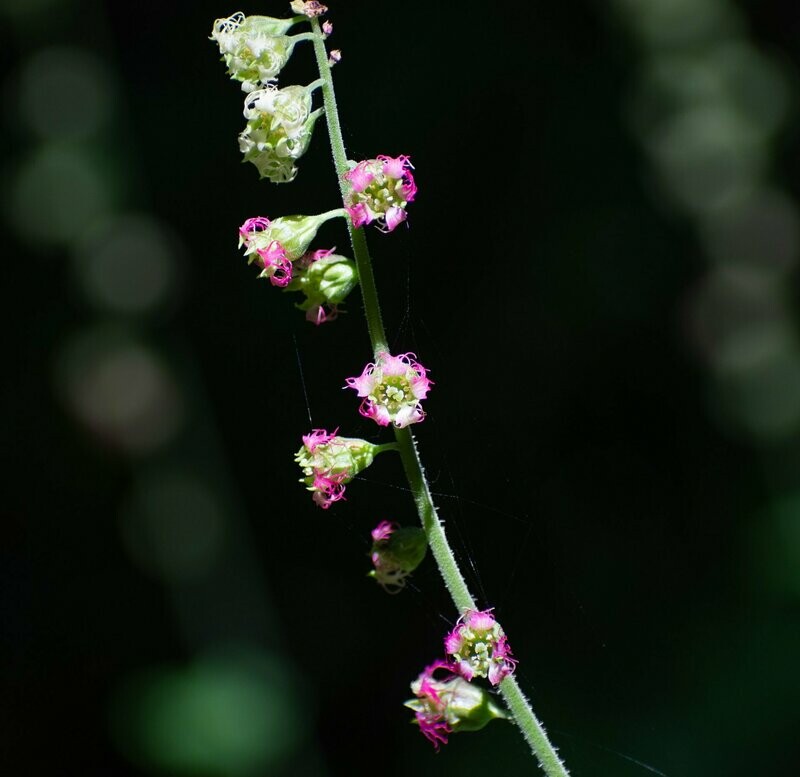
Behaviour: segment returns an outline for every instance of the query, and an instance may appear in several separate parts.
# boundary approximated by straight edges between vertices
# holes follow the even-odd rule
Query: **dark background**
[[[367,232],[392,351],[415,351],[435,383],[415,435],[450,539],[481,607],[495,607],[520,662],[519,680],[575,777],[787,775],[797,773],[800,634],[800,357],[796,348],[799,30],[789,2],[391,3],[331,2],[331,46],[344,52],[333,73],[349,157],[410,154],[420,191],[405,229]],[[247,216],[318,212],[336,207],[338,194],[322,120],[292,185],[263,182],[238,153],[242,97],[208,38],[214,18],[240,10],[205,1],[131,4],[74,0],[2,0],[3,158],[6,479],[0,527],[2,666],[0,673],[0,762],[8,774],[221,776],[518,775],[537,773],[523,740],[508,723],[457,736],[437,755],[409,723],[408,684],[441,650],[441,639],[457,616],[429,557],[400,596],[387,596],[368,577],[369,530],[380,520],[416,521],[398,462],[387,453],[348,488],[348,499],[324,513],[313,506],[291,458],[312,424],[377,441],[390,436],[357,415],[355,397],[340,388],[372,356],[357,292],[338,321],[316,329],[240,257],[235,232]],[[281,76],[281,85],[314,80],[311,48],[301,43]],[[320,230],[318,245],[348,250],[343,225],[333,221]],[[244,4],[244,12],[288,15],[288,7]]]

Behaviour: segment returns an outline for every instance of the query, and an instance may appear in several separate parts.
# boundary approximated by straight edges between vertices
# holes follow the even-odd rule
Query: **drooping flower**
[[[266,178],[275,183],[285,183],[293,180],[297,173],[296,161],[305,153],[309,145],[315,123],[322,110],[311,112],[312,98],[310,89],[299,85],[288,86],[281,89],[269,85],[247,95],[244,102],[244,116],[247,120],[246,127],[239,136],[239,146],[244,161],[251,162],[258,170],[261,178]]]
[[[445,651],[453,659],[456,670],[468,681],[476,677],[487,677],[492,685],[496,685],[513,672],[518,662],[513,656],[504,632],[489,609],[484,611],[466,610],[459,619],[455,627],[445,638]]]
[[[345,199],[345,208],[350,216],[354,227],[358,228],[375,221],[382,231],[390,232],[406,219],[406,206],[414,200],[417,190],[413,176],[410,171],[413,167],[409,157],[402,155],[395,158],[380,154],[376,159],[361,161],[343,176],[350,186]]]
[[[229,17],[215,20],[210,38],[216,42],[231,78],[241,82],[243,91],[251,92],[261,85],[266,85],[274,81],[291,56],[296,40],[285,34],[296,21],[292,19],[281,19],[265,16],[246,16],[240,11]]]
[[[383,427],[391,423],[398,428],[403,428],[410,424],[422,421],[426,417],[420,402],[426,397],[433,382],[428,379],[427,374],[428,370],[419,363],[413,353],[409,353],[393,356],[387,352],[379,352],[374,363],[367,364],[360,376],[347,378],[346,387],[353,388],[363,400],[359,409],[362,416],[370,418]]]
[[[374,569],[369,573],[387,593],[396,594],[405,587],[407,578],[419,565],[426,555],[427,543],[425,532],[419,527],[402,527],[394,523],[383,520],[371,532],[373,542],[370,554]]]
[[[257,260],[262,269],[260,276],[268,278],[273,285],[286,288],[291,281],[293,274],[292,263],[303,256],[321,224],[333,217],[334,211],[316,216],[289,216],[271,220],[262,216],[247,219],[239,228],[238,239],[239,248],[245,247],[244,255],[248,258],[248,265]]]
[[[419,727],[421,732],[438,751],[441,744],[446,744],[451,733],[480,730],[492,720],[507,718],[506,713],[496,705],[491,696],[486,690],[470,683],[456,673],[448,663],[440,660],[426,667],[410,687],[416,698],[405,702],[405,706],[416,712],[414,721]]]
[[[296,261],[294,278],[286,291],[301,291],[305,296],[305,301],[297,304],[298,308],[306,312],[306,319],[317,325],[335,320],[339,313],[339,306],[359,282],[355,263],[351,259],[334,253],[336,248],[307,252]]]
[[[312,500],[321,508],[328,509],[333,503],[344,499],[345,486],[360,472],[368,467],[381,448],[362,439],[341,437],[336,434],[338,430],[329,433],[323,429],[315,429],[310,433],[302,437],[303,445],[294,457],[304,473],[300,481],[313,493]]]

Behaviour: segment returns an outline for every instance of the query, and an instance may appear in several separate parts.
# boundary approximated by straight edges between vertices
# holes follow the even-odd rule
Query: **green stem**
[[[346,221],[358,273],[368,330],[374,353],[388,351],[388,347],[380,310],[371,261],[363,229],[353,227],[352,220],[348,217]],[[348,192],[344,176],[349,170],[338,113],[328,57],[317,18],[312,18],[311,23],[314,34],[314,49],[320,76],[323,81],[322,92],[333,159],[342,197]]]
[[[458,612],[477,608],[448,541],[443,524],[436,511],[413,435],[408,428],[395,429],[396,444],[431,551]],[[506,677],[500,685],[500,690],[516,723],[548,777],[570,777],[514,677]],[[355,229],[349,216],[346,220],[358,272],[365,314],[374,355],[388,350],[370,257],[363,228]],[[323,81],[322,91],[333,158],[343,199],[347,193],[345,175],[349,168],[340,125],[328,57],[318,19],[312,18],[311,23],[314,34],[314,48],[320,75]]]

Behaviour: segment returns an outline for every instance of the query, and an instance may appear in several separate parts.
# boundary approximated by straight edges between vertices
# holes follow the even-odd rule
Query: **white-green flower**
[[[290,86],[280,89],[273,86],[268,86],[250,93],[246,98],[243,112],[248,124],[239,137],[239,146],[245,161],[252,162],[259,171],[260,177],[267,178],[276,184],[292,181],[298,172],[294,162],[305,153],[309,145],[314,125],[321,111],[311,112],[312,98],[310,89],[302,86]]]
[[[229,17],[215,20],[210,38],[216,42],[231,78],[241,82],[243,91],[250,92],[274,81],[291,56],[295,43],[304,36],[294,38],[285,34],[295,22],[291,19],[280,19],[264,16],[246,16],[240,11]]]

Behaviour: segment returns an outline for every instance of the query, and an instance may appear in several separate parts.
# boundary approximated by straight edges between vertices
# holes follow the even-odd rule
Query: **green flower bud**
[[[301,291],[305,296],[305,301],[297,304],[298,308],[307,312],[307,318],[316,323],[333,320],[338,312],[336,306],[344,300],[358,283],[358,276],[355,263],[346,257],[332,253],[333,249],[310,252],[296,263],[294,276],[290,284],[286,287],[286,291]]]

